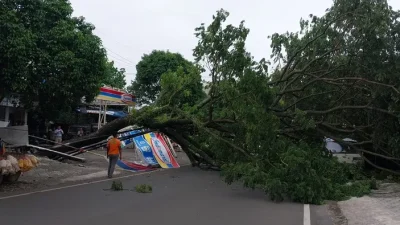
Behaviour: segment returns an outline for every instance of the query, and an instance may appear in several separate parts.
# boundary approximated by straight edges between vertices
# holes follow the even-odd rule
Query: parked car
[[[358,162],[356,161],[362,160],[362,158],[360,154],[356,152],[352,152],[350,144],[353,143],[357,143],[357,141],[349,138],[344,138],[343,140],[345,143],[340,144],[334,140],[330,138],[325,137],[323,141],[324,141],[325,148],[335,157],[337,157],[340,162],[353,163]]]

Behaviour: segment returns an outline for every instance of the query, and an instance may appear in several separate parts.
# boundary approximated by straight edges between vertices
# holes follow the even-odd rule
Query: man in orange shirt
[[[108,178],[112,178],[112,176],[114,172],[115,166],[118,160],[119,159],[117,158],[122,159],[121,142],[117,137],[117,134],[115,133],[112,138],[108,141],[107,146],[107,158],[109,159],[108,174]]]

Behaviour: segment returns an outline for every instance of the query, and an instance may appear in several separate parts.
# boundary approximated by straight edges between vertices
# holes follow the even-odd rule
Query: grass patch
[[[123,189],[123,185],[121,181],[113,181],[112,185],[111,186],[111,190],[114,191],[122,191]]]
[[[139,184],[141,185],[136,185],[135,187],[135,191],[139,193],[152,193],[152,186],[145,184]]]

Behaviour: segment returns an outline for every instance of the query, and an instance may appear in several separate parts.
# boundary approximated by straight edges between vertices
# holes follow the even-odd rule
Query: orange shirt
[[[109,150],[108,151],[108,155],[119,155],[120,153],[121,141],[117,138],[113,138],[108,141],[107,146]]]

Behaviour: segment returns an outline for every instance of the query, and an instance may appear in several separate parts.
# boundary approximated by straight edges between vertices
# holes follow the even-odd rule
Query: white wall
[[[0,138],[7,143],[11,144],[12,145],[27,145],[28,143],[28,126],[13,126],[11,127],[0,127]]]

